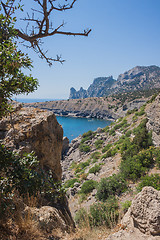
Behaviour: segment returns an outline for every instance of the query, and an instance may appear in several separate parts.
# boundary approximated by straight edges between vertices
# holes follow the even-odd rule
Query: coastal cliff
[[[117,119],[120,117],[124,117],[128,110],[138,109],[149,99],[146,97],[142,97],[131,101],[126,98],[126,100],[122,102],[121,99],[123,96],[121,98],[111,97],[106,98],[98,97],[100,98],[95,97],[82,99],[72,99],[55,101],[51,101],[32,103],[25,103],[24,106],[39,108],[41,109],[53,111],[56,115],[61,116],[83,117],[92,118],[104,119],[113,120]]]
[[[42,167],[46,167],[52,169],[55,174],[56,179],[60,180],[62,172],[60,163],[62,148],[63,129],[58,123],[55,116],[52,112],[42,110],[33,108],[23,108],[22,105],[18,105],[12,113],[6,117],[0,120],[0,136],[2,143],[13,151],[15,151],[20,154],[27,153],[34,151],[39,160]]]
[[[93,97],[103,97],[107,96],[124,92],[130,92],[138,90],[145,90],[149,89],[160,88],[160,68],[157,66],[136,66],[130,70],[118,76],[117,80],[113,79],[113,77],[112,76],[108,77],[101,77],[94,79],[93,83],[89,86],[87,90],[86,90],[81,87],[79,91],[77,91],[72,87],[70,90],[70,94],[69,98],[72,99],[77,99]]]

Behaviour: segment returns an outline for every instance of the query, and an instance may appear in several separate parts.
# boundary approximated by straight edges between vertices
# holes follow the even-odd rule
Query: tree
[[[64,0],[60,1],[56,0],[31,0],[36,4],[36,8],[32,8],[30,13],[24,11],[26,15],[26,17],[22,19],[26,22],[26,25],[25,30],[16,29],[17,35],[19,37],[30,44],[30,45],[26,47],[30,47],[34,49],[34,51],[38,53],[40,57],[45,59],[49,65],[52,65],[53,61],[57,61],[61,63],[65,62],[61,58],[58,54],[56,58],[51,58],[46,56],[46,52],[44,52],[41,46],[42,44],[42,40],[43,38],[52,36],[57,35],[80,36],[88,36],[91,31],[91,29],[87,29],[82,32],[75,32],[61,31],[62,27],[64,27],[65,23],[64,21],[54,28],[52,19],[55,12],[61,12],[66,11],[72,9],[77,1],[78,0]],[[15,10],[14,3],[15,5],[15,0],[6,0],[2,2],[3,9],[6,17],[10,17],[14,14]],[[20,5],[17,6],[22,9]],[[62,2],[62,4],[59,3]]]
[[[24,68],[25,69],[30,69],[32,68],[31,61],[27,54],[25,54],[19,50],[18,49],[16,42],[14,41],[16,36],[16,32],[14,29],[14,21],[9,16],[6,18],[1,13],[0,18],[0,117],[2,117],[7,112],[9,107],[8,100],[14,95],[20,94],[23,93],[29,93],[34,91],[37,89],[38,83],[37,79],[35,79],[30,75],[28,76],[22,72]]]

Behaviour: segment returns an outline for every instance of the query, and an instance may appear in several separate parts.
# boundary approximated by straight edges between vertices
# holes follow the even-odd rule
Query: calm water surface
[[[83,118],[65,117],[57,116],[57,118],[58,122],[62,125],[64,133],[64,136],[67,136],[70,141],[71,141],[75,138],[90,130],[94,131],[97,130],[98,127],[103,128],[111,124],[111,121],[98,119],[88,118]],[[61,100],[59,99],[30,99],[16,98],[18,99],[13,99],[21,102],[25,103],[42,102],[54,100]]]
[[[111,124],[111,121],[98,119],[88,118],[83,118],[65,117],[57,116],[57,118],[58,122],[62,125],[64,133],[64,136],[67,136],[70,141],[77,137],[85,132],[89,131],[90,130],[95,131],[99,127],[103,128]]]

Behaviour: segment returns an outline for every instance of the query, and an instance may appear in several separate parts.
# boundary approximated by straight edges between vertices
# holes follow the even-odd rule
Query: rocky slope
[[[57,121],[55,115],[51,112],[33,108],[25,108],[20,104],[16,104],[12,113],[0,120],[0,136],[1,144],[4,144],[6,148],[19,154],[19,155],[23,155],[23,153],[30,153],[34,151],[39,161],[42,168],[50,173],[54,173],[52,179],[57,182],[61,180],[62,171],[61,164],[61,159],[63,139],[63,130]],[[28,194],[21,196],[13,192],[13,199],[15,207],[13,213],[6,217],[0,220],[0,239],[3,240],[12,239],[10,240],[19,239],[30,239],[47,240],[56,238],[56,231],[62,235],[73,230],[75,226],[69,209],[67,200],[64,195],[61,200],[48,199],[44,197],[44,193],[40,193],[35,196],[31,196]],[[1,176],[0,184],[2,185],[4,178]],[[54,188],[54,195],[56,193]],[[38,170],[37,172],[39,176]]]
[[[84,117],[96,118],[105,119],[111,119],[109,120],[117,119],[120,117],[124,117],[126,113],[128,110],[139,109],[148,99],[148,97],[143,97],[130,101],[129,101],[127,97],[122,103],[121,99],[113,97],[103,98],[102,97],[98,98],[93,97],[93,98],[78,99],[74,99],[55,101],[50,101],[35,103],[25,104],[25,106],[30,106],[52,111],[57,115],[63,116]]]
[[[68,152],[62,161],[63,174],[62,179],[64,181],[67,192],[70,208],[73,216],[75,216],[80,209],[83,208],[90,212],[90,206],[100,203],[97,197],[97,187],[93,187],[93,189],[86,194],[82,194],[84,183],[91,181],[96,182],[99,184],[103,178],[107,178],[121,172],[122,164],[121,166],[122,156],[121,148],[123,144],[127,144],[135,138],[137,139],[141,139],[138,134],[142,131],[143,133],[143,138],[145,137],[145,133],[139,128],[140,124],[148,117],[147,129],[153,131],[152,138],[155,147],[159,146],[160,139],[159,138],[159,129],[160,123],[158,119],[160,107],[159,105],[160,99],[160,95],[158,95],[154,101],[154,97],[138,111],[134,111],[126,116],[125,118],[117,120],[116,122],[109,127],[102,129],[97,129],[97,131],[88,133],[75,139],[70,143]],[[131,201],[137,193],[137,187],[140,182],[140,177],[137,182],[131,180],[128,184],[128,190],[116,195],[120,206],[127,201]],[[135,238],[142,235],[142,239],[159,239],[159,237],[148,238],[137,230],[135,230],[135,233],[132,238],[129,238],[129,234],[124,237],[120,238],[121,235],[116,235],[114,239],[118,236],[117,239],[137,239]],[[160,177],[160,170],[154,159],[154,161],[146,171],[149,175],[154,174],[158,174]],[[151,220],[154,226],[154,219],[159,219],[159,212],[157,212],[158,216],[153,217],[154,211],[153,209]],[[145,217],[150,213],[139,213],[145,222]],[[141,218],[134,213],[131,215],[135,220]],[[145,225],[139,223],[140,227],[148,229]],[[137,209],[141,209],[140,205],[143,201],[135,200],[140,202]],[[154,150],[150,149],[146,150],[142,150],[142,152],[148,151],[150,152]],[[152,201],[150,206],[152,207],[155,200]],[[148,199],[150,199],[148,190],[146,194],[148,194]],[[159,235],[159,229],[155,235]],[[134,152],[135,145],[131,151]],[[148,230],[144,230],[146,235]],[[126,164],[125,170],[128,169]],[[149,234],[154,235],[154,232]],[[135,156],[138,158],[139,154]],[[137,170],[136,176],[139,170]],[[135,198],[139,200],[139,197]],[[128,234],[128,231],[124,231]],[[159,151],[159,149],[155,148]],[[159,189],[160,185],[158,185]],[[136,228],[137,224],[135,224]]]
[[[137,66],[130,70],[125,72],[124,74],[120,74],[116,81],[114,80],[112,76],[110,77],[106,77],[96,78],[86,91],[81,87],[79,91],[77,91],[73,88],[70,89],[70,99],[78,99],[92,97],[102,97],[119,93],[124,92],[131,92],[137,90],[157,88],[160,88],[160,68],[157,66]]]

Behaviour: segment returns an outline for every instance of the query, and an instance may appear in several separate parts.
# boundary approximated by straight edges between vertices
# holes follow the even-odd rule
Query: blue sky
[[[32,75],[39,80],[40,87],[36,92],[27,96],[27,98],[37,98],[68,99],[70,87],[75,87],[78,91],[81,86],[86,89],[92,83],[94,78],[113,75],[116,79],[118,75],[138,65],[148,66],[149,65],[155,65],[160,66],[160,0],[78,0],[72,10],[54,15],[55,24],[61,24],[64,19],[66,23],[64,30],[69,31],[82,31],[86,28],[92,28],[92,31],[88,37],[58,36],[49,37],[44,40],[44,47],[48,52],[49,56],[55,56],[60,53],[66,61],[63,65],[56,63],[50,68],[44,60],[40,59],[33,51],[24,49],[29,55],[33,61],[33,66]],[[32,6],[34,0],[27,0],[27,5]],[[26,97],[21,95],[17,97]]]

